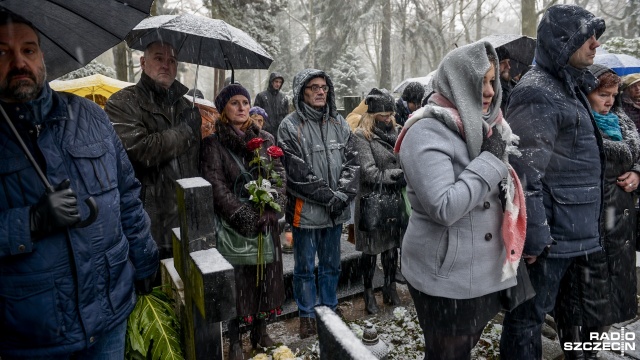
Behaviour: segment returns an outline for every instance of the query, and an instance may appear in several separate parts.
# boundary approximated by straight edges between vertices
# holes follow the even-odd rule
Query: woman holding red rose
[[[278,214],[270,207],[266,206],[262,212],[252,203],[248,201],[249,195],[244,185],[249,181],[257,179],[257,170],[249,170],[256,166],[248,164],[256,157],[256,152],[273,163],[273,169],[283,181],[280,187],[272,183],[272,188],[276,190],[273,200],[283,208],[286,202],[285,189],[285,173],[280,158],[282,150],[274,146],[274,137],[261,129],[249,118],[250,96],[245,88],[237,84],[232,84],[223,88],[215,100],[215,104],[220,113],[220,118],[216,125],[216,133],[203,140],[201,162],[203,177],[212,184],[213,192],[214,210],[217,216],[229,223],[236,231],[245,236],[254,236],[260,232],[265,233],[269,232],[278,233]],[[264,268],[264,276],[260,277],[256,287],[257,266],[253,265],[233,266],[236,286],[236,306],[238,318],[228,322],[228,335],[230,340],[229,359],[244,359],[240,330],[240,321],[251,326],[251,345],[267,347],[275,344],[266,331],[266,320],[278,314],[285,298],[282,269],[282,257],[278,236],[272,236],[275,250],[274,262],[266,264]],[[262,166],[262,177],[268,177]],[[237,161],[241,162],[246,171],[242,170]]]

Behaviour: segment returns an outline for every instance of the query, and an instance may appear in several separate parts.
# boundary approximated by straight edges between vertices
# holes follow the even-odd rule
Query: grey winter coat
[[[270,75],[268,89],[256,95],[254,103],[254,106],[258,106],[264,109],[268,116],[268,119],[266,119],[262,130],[266,131],[276,137],[279,126],[284,117],[289,113],[289,102],[286,96],[279,90],[274,89],[272,84],[275,79],[279,78],[284,81],[283,77],[279,72],[274,72]]]
[[[107,113],[127,152],[135,171],[136,176],[142,184],[140,197],[151,220],[151,232],[159,247],[161,259],[172,257],[172,248],[171,229],[179,225],[177,210],[175,183],[177,179],[199,176],[200,129],[194,133],[185,120],[185,116],[200,116],[198,111],[191,111],[192,103],[182,96],[189,90],[176,80],[167,91],[157,86],[144,72],[136,85],[122,89],[110,97],[105,107]]]
[[[288,201],[286,209],[286,219],[292,226],[311,229],[331,227],[346,222],[350,217],[349,206],[345,208],[341,215],[333,221],[330,217],[329,203],[336,197],[348,203],[356,196],[359,180],[359,168],[350,129],[343,117],[337,113],[333,84],[325,72],[314,69],[305,69],[296,75],[293,80],[294,104],[296,111],[288,115],[282,122],[278,131],[277,142],[284,152],[284,164],[287,176],[287,189]],[[323,118],[319,121],[311,120],[306,113],[304,105],[304,90],[307,83],[312,79],[319,76],[324,77],[330,89],[327,95],[327,104],[323,111]]]
[[[498,185],[507,174],[506,164],[488,151],[481,151],[482,137],[482,80],[490,65],[486,55],[487,48],[495,52],[489,43],[478,42],[453,50],[441,61],[434,83],[435,91],[454,103],[464,125],[465,140],[460,134],[450,114],[431,97],[428,105],[413,114],[421,119],[410,126],[400,144],[400,159],[407,183],[407,194],[413,210],[402,244],[402,273],[410,284],[417,290],[428,295],[457,299],[475,298],[513,286],[516,282],[515,277],[501,282],[502,267],[506,256],[501,230],[503,215]],[[500,85],[496,80],[489,118],[494,120],[500,113]]]
[[[562,10],[551,13],[553,18],[543,18],[538,28],[538,38],[536,52],[536,64],[520,81],[514,88],[508,101],[506,117],[514,133],[520,137],[519,149],[523,152],[521,157],[511,157],[510,161],[520,178],[526,197],[527,219],[527,230],[524,254],[540,256],[548,245],[550,257],[568,258],[587,254],[601,250],[598,226],[602,209],[602,192],[604,157],[602,150],[602,140],[594,121],[586,95],[595,87],[595,77],[586,69],[576,69],[568,64],[571,55],[593,35],[600,36],[605,28],[603,20],[582,9],[576,13],[576,7],[559,5]]]
[[[395,191],[399,196],[404,183],[404,175],[393,149],[401,126],[397,125],[394,129],[387,132],[374,127],[374,133],[371,140],[367,139],[361,130],[357,129],[354,133],[355,143],[355,148],[358,154],[358,161],[360,165],[360,187],[355,202],[355,218],[354,216],[356,249],[366,254],[375,255],[389,249],[399,247],[405,229],[397,226],[391,226],[372,232],[359,231],[358,225],[360,220],[360,200],[362,196],[374,192],[379,192],[381,183],[385,191]]]

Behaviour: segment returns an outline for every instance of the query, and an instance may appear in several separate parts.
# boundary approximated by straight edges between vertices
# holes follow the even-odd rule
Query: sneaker
[[[300,339],[304,339],[317,334],[315,318],[306,317],[302,317],[298,319],[300,320],[299,335]]]

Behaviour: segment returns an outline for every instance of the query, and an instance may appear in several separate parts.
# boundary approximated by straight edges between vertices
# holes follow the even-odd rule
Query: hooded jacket
[[[282,79],[284,86],[284,77],[279,72],[272,72],[270,75],[267,90],[259,93],[256,97],[254,102],[254,106],[258,106],[264,109],[268,116],[262,129],[276,137],[279,126],[282,120],[289,112],[289,102],[286,96],[279,90],[273,89],[273,81],[276,79]]]
[[[348,202],[354,198],[358,190],[359,178],[359,167],[350,129],[346,121],[337,111],[333,83],[324,71],[313,69],[305,69],[296,75],[293,80],[294,104],[296,111],[288,115],[281,123],[278,132],[278,142],[284,153],[284,163],[287,176],[287,193],[289,197],[286,214],[287,220],[292,226],[311,229],[331,227],[346,222],[351,217],[348,206],[334,221],[330,217],[329,203],[336,201],[336,197],[342,201]],[[321,121],[311,120],[305,110],[304,101],[304,88],[310,80],[317,77],[323,77],[329,87],[326,103]]]
[[[508,169],[505,163],[487,151],[481,151],[483,135],[482,93],[484,76],[490,67],[487,51],[495,52],[488,42],[477,42],[453,50],[443,59],[433,80],[435,92],[426,106],[414,112],[397,141],[396,146],[407,183],[407,194],[413,209],[403,240],[402,249],[402,273],[413,288],[425,294],[455,299],[468,299],[483,296],[515,285],[515,277],[502,281],[502,268],[506,258],[506,252],[502,237],[503,210],[498,196],[500,183],[507,175]],[[487,121],[494,122],[501,118],[500,111],[501,91],[499,81],[493,81],[494,95]],[[462,134],[459,124],[449,110],[441,103],[448,103],[455,108],[464,129]]]
[[[0,357],[44,358],[82,350],[100,340],[104,334],[127,319],[135,304],[134,281],[152,276],[158,267],[158,252],[149,230],[149,220],[138,198],[140,187],[124,149],[105,113],[97,104],[74,95],[54,92],[46,85],[38,99],[22,104],[3,104],[28,147],[39,162],[50,183],[54,186],[70,178],[70,187],[77,195],[81,218],[86,219],[89,212],[84,200],[91,196],[96,201],[98,209],[97,219],[85,228],[71,227],[52,232],[36,240],[31,235],[29,223],[30,209],[45,192],[43,183],[10,132],[5,121],[0,121],[0,242]]]
[[[191,102],[182,96],[189,90],[176,80],[167,91],[156,84],[150,77],[143,73],[138,83],[118,91],[109,98],[105,110],[121,140],[134,167],[136,176],[142,184],[141,199],[151,219],[152,234],[160,249],[161,258],[172,257],[172,248],[171,229],[179,226],[175,185],[177,179],[199,176],[200,130],[193,132],[186,122],[186,116],[200,116],[198,109],[193,107]]]
[[[550,257],[574,257],[601,250],[598,226],[602,210],[604,157],[602,149],[602,140],[594,121],[586,95],[595,85],[595,77],[586,69],[577,69],[569,65],[569,59],[592,35],[599,37],[605,30],[604,21],[580,7],[572,5],[556,5],[549,8],[540,22],[537,33],[536,64],[520,81],[514,88],[508,100],[506,118],[514,131],[520,138],[521,157],[512,156],[510,160],[522,183],[526,196],[527,218],[527,232],[524,254],[539,256],[548,248]]]

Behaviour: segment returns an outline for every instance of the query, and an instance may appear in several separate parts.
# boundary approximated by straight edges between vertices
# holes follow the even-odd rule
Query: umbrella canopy
[[[143,19],[149,15],[153,0],[103,0],[97,1],[75,0],[0,0],[0,10],[9,11],[22,17],[31,22],[40,33],[42,51],[43,51],[49,79],[54,79],[83,66],[107,50],[120,43],[131,29]]]
[[[634,57],[626,54],[620,54],[606,53],[604,54],[596,54],[594,59],[594,63],[606,66],[610,68],[614,71],[620,76],[622,76],[634,73],[640,73],[640,59]]]
[[[53,90],[67,92],[75,94],[79,96],[86,97],[90,99],[104,107],[104,103],[114,93],[127,86],[136,85],[132,83],[118,80],[99,74],[93,75],[81,78],[63,81],[59,80],[51,81],[50,85]]]
[[[486,41],[492,44],[494,48],[504,47],[508,51],[510,56],[511,76],[514,77],[527,69],[532,63],[535,55],[536,39],[524,35],[506,34],[496,34],[487,36],[481,39],[481,41]]]
[[[425,89],[425,96],[429,94],[433,91],[433,87],[431,81],[436,71],[435,70],[423,77],[408,78],[404,80],[392,90],[395,93],[402,94],[407,85],[411,82],[417,82],[423,85]]]
[[[133,49],[144,50],[151,43],[160,40],[173,46],[177,53],[177,61],[224,69],[268,69],[273,60],[263,47],[243,31],[227,24],[223,21],[190,14],[164,15],[147,18],[135,27],[126,37],[127,44]]]

